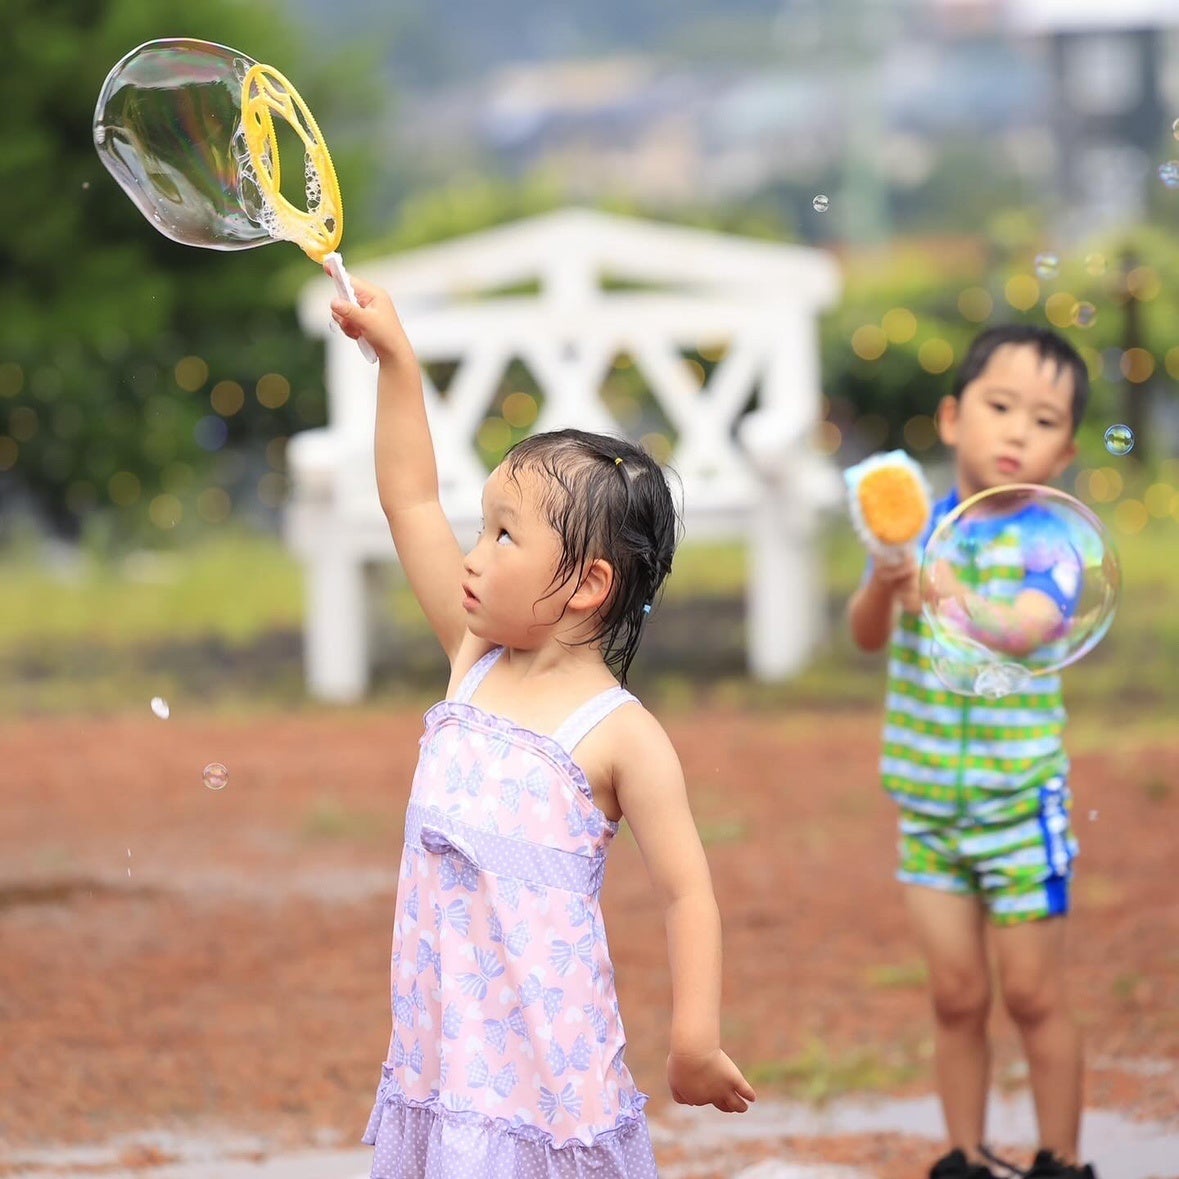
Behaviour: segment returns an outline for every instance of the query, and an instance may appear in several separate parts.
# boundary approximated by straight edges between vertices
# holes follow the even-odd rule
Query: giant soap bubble
[[[330,274],[341,298],[357,302],[338,247],[343,231],[342,201],[334,166],[315,120],[292,84],[278,71],[226,46],[192,39],[173,38],[145,43],[124,56],[108,74],[97,99],[93,130],[95,146],[103,163],[157,231],[182,244],[221,250],[242,250],[277,240],[292,241]],[[305,208],[294,205],[282,192],[277,127],[285,124],[303,145],[297,176],[305,183]],[[377,358],[367,340],[357,343],[371,362]]]
[[[138,208],[161,233],[182,244],[222,250],[241,250],[270,242],[262,196],[251,179],[240,133],[242,86],[248,72],[256,63],[234,50],[213,43],[183,39],[148,42],[126,55],[110,72],[97,100],[94,121],[94,141],[100,158]]]
[[[920,578],[922,608],[933,635],[932,663],[936,674],[950,690],[963,695],[997,698],[1030,689],[1035,677],[1049,675],[1079,660],[1101,641],[1113,622],[1121,587],[1120,561],[1099,517],[1066,493],[1038,485],[1012,485],[987,490],[963,502],[939,523],[924,550]]]

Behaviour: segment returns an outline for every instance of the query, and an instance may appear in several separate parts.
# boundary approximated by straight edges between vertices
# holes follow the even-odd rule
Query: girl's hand
[[[365,338],[373,348],[382,362],[412,355],[412,350],[388,292],[375,285],[353,277],[352,282],[359,306],[339,298],[332,299],[331,309],[334,320],[345,334],[352,339]]]
[[[718,1048],[703,1054],[672,1053],[668,1058],[667,1071],[669,1087],[675,1101],[682,1104],[699,1106],[711,1104],[723,1112],[745,1112],[756,1097],[754,1090],[725,1052]]]

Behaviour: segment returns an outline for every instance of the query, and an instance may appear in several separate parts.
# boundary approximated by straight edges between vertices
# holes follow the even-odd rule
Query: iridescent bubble
[[[170,718],[170,707],[167,701],[163,697],[156,696],[151,699],[150,704],[151,709],[155,716],[165,720]]]
[[[1094,252],[1086,256],[1084,263],[1087,273],[1095,277],[1100,276],[1105,273],[1107,266],[1107,261],[1103,254]]]
[[[1074,325],[1083,328],[1089,328],[1095,323],[1097,315],[1096,307],[1092,303],[1080,300],[1073,309],[1072,318]]]
[[[1042,485],[1018,485],[992,488],[965,501],[938,524],[924,551],[920,575],[922,608],[933,638],[928,653],[933,671],[949,690],[961,695],[996,699],[1033,688],[1036,678],[1052,674],[1083,657],[1104,637],[1113,621],[1121,588],[1120,562],[1103,525],[1094,512],[1066,493]]]
[[[1051,279],[1058,276],[1060,268],[1060,260],[1057,254],[1050,252],[1037,254],[1034,264],[1036,273],[1041,279]]]
[[[240,139],[242,85],[247,71],[254,63],[228,47],[187,39],[168,39],[145,43],[124,57],[110,72],[101,90],[94,115],[94,139],[100,159],[145,216],[165,235],[183,244],[223,250],[246,249],[271,242],[266,205],[242,165],[248,158]]]
[[[828,211],[829,206],[829,199],[827,195],[819,194],[812,199],[812,206],[815,211],[820,213]]]
[[[203,775],[204,784],[211,790],[221,790],[228,784],[229,771],[223,764],[215,762],[209,764],[204,768]]]
[[[1124,424],[1113,424],[1105,431],[1104,440],[1107,451],[1111,454],[1117,456],[1124,456],[1133,450],[1135,443],[1135,437],[1131,428]]]
[[[1165,186],[1171,189],[1179,188],[1179,160],[1172,160],[1160,165],[1158,169],[1158,174]]]

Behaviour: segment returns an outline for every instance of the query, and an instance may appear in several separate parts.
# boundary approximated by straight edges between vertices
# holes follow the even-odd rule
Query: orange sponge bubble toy
[[[932,497],[928,483],[920,466],[904,451],[895,450],[869,457],[844,472],[852,521],[858,534],[875,559],[889,563],[897,561],[918,543],[931,519]]]

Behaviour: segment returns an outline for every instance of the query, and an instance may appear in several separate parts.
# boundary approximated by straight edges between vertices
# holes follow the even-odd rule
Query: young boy
[[[936,1078],[951,1148],[930,1170],[931,1179],[995,1179],[982,1141],[991,1061],[987,1030],[991,996],[985,933],[990,924],[1003,1001],[1019,1032],[1027,1059],[1041,1145],[1029,1175],[1039,1179],[1096,1179],[1092,1167],[1077,1165],[1082,1089],[1081,1036],[1068,1007],[1064,980],[1069,883],[1076,845],[1069,828],[1068,760],[1061,741],[1065,718],[1058,677],[1040,677],[1019,697],[993,700],[950,694],[931,669],[930,630],[920,611],[916,555],[894,565],[876,561],[848,606],[851,633],[862,650],[879,650],[892,638],[882,767],[883,785],[900,806],[898,879],[928,968],[935,1025]],[[986,489],[1014,483],[1047,483],[1063,473],[1075,455],[1074,435],[1088,398],[1088,376],[1082,359],[1067,341],[1048,329],[1002,325],[977,336],[938,411],[938,435],[955,456],[955,487],[934,508],[922,548],[941,519],[962,501]]]

